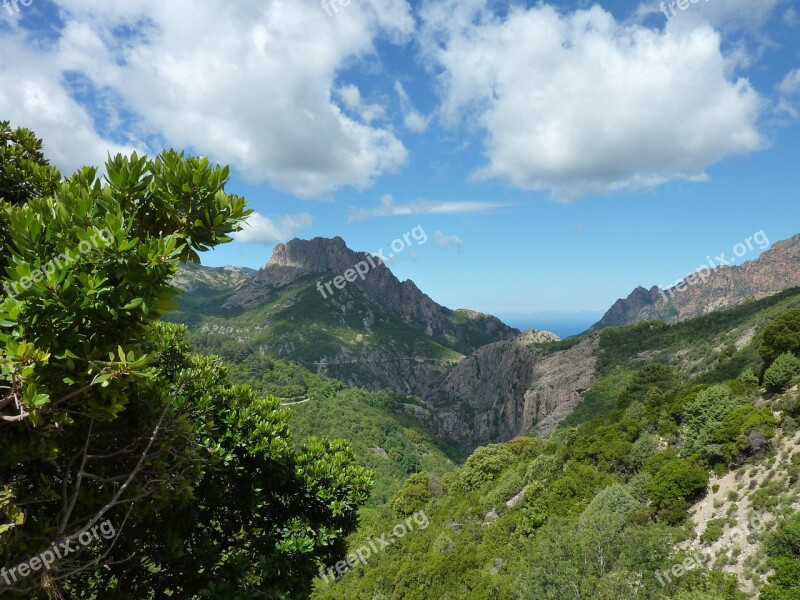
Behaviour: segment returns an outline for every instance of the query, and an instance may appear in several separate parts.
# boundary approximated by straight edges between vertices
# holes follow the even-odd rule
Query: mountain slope
[[[192,341],[199,350],[217,353],[236,363],[253,352],[296,362],[318,374],[335,378],[349,385],[375,390],[382,388],[427,398],[444,378],[447,372],[469,352],[485,344],[513,337],[519,332],[493,317],[465,310],[453,311],[435,303],[410,281],[400,282],[387,267],[378,263],[366,276],[325,297],[319,291],[319,285],[344,272],[368,256],[350,251],[339,237],[332,240],[317,238],[310,241],[294,240],[276,248],[268,265],[250,277],[234,270],[205,270],[201,267],[180,271],[175,283],[185,291],[178,299],[181,307],[168,318],[189,325]]]
[[[647,321],[619,328],[615,327],[558,342],[528,333],[514,339],[485,346],[451,370],[439,388],[426,402],[427,413],[423,415],[439,434],[458,441],[463,447],[473,448],[480,444],[502,442],[531,432],[548,433],[561,424],[575,425],[613,410],[618,396],[630,385],[637,371],[651,363],[669,366],[683,377],[711,381],[725,375],[735,376],[757,355],[753,342],[770,319],[800,302],[800,289],[791,289],[769,297],[671,325],[658,321]]]
[[[796,289],[674,325],[650,322],[609,329],[587,339],[598,339],[597,380],[586,396],[596,391],[608,404],[573,427],[478,448],[457,472],[441,476],[433,472],[410,478],[388,506],[365,521],[349,541],[351,550],[362,547],[413,513],[415,526],[403,536],[390,536],[392,546],[341,572],[334,580],[318,578],[313,597],[318,600],[401,598],[408,600],[591,598],[623,600],[745,600],[761,593],[761,599],[797,599],[800,564],[800,452],[797,439],[800,404],[797,369],[782,391],[765,392],[757,375],[764,365],[758,351],[760,330],[772,320],[800,307],[800,290]],[[562,342],[531,348],[538,353],[569,351]],[[632,370],[620,386],[603,384],[622,370]]]
[[[738,266],[721,266],[696,276],[690,276],[683,282],[667,290],[655,286],[649,290],[638,286],[627,298],[618,300],[607,312],[600,321],[591,327],[589,331],[598,331],[607,327],[624,325],[650,319],[660,319],[670,323],[682,321],[720,309],[737,305],[747,300],[765,297],[789,288],[800,286],[800,233],[792,238],[775,243],[771,249],[765,252],[757,259]]]

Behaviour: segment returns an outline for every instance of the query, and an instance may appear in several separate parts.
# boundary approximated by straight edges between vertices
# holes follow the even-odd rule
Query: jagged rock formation
[[[472,446],[493,442],[504,441],[535,430],[550,432],[580,402],[582,395],[594,382],[599,342],[596,338],[588,338],[567,349],[552,351],[542,344],[559,339],[553,333],[529,331],[514,339],[488,345],[480,349],[457,365],[448,375],[434,396],[428,402],[431,414],[429,419],[440,435],[465,442]]]
[[[318,275],[323,288],[325,283],[362,263],[370,267],[367,273],[346,285],[358,287],[374,300],[390,309],[406,322],[460,352],[468,353],[488,343],[513,337],[520,332],[492,316],[465,310],[453,311],[436,303],[409,280],[400,282],[381,261],[367,253],[350,250],[341,237],[306,240],[294,239],[285,244],[277,245],[268,264],[226,301],[224,309],[249,309],[269,302],[277,294],[305,280],[310,275]],[[342,291],[332,287],[334,297]]]
[[[625,299],[619,299],[590,331],[595,331],[612,326],[620,326],[653,318],[662,319],[669,323],[687,320],[723,308],[732,307],[748,300],[762,298],[800,285],[800,234],[789,239],[775,243],[771,249],[765,252],[757,259],[738,266],[721,266],[696,277],[689,277],[681,283],[667,290],[661,290],[657,285],[649,290],[639,286]]]

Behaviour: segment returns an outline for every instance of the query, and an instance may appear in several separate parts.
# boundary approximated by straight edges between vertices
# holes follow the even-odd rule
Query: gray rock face
[[[550,432],[580,402],[583,394],[594,382],[599,343],[596,338],[587,338],[569,349],[551,352],[534,344],[553,340],[556,336],[542,332],[527,332],[512,340],[498,342],[481,348],[454,368],[429,402],[439,434],[474,445],[504,441],[535,430]]]
[[[590,331],[595,331],[612,326],[621,326],[653,318],[662,319],[669,323],[687,320],[719,309],[732,307],[748,300],[762,298],[800,285],[800,233],[790,239],[778,242],[756,260],[747,262],[740,266],[722,266],[705,273],[704,277],[688,278],[681,283],[663,292],[657,285],[648,290],[638,286],[626,299],[619,299]]]
[[[519,331],[507,326],[495,317],[471,311],[453,311],[436,303],[409,280],[400,282],[380,260],[364,252],[356,252],[349,249],[341,237],[306,240],[294,239],[287,243],[276,246],[269,263],[224,304],[225,308],[251,308],[267,302],[279,292],[290,287],[309,275],[318,275],[322,285],[360,264],[370,267],[363,278],[359,277],[351,285],[358,287],[376,301],[387,307],[410,324],[464,353],[468,353],[487,343],[514,337]],[[334,295],[341,292],[333,288]]]
[[[214,268],[193,264],[185,264],[180,267],[170,283],[175,287],[185,292],[193,291],[203,286],[216,290],[235,289],[242,286],[252,278],[257,272],[256,270],[242,267],[229,266]]]

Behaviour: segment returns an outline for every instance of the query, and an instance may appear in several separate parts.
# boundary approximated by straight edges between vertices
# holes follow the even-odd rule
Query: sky
[[[0,118],[32,129],[43,139],[47,157],[66,174],[86,164],[101,166],[109,153],[155,153],[173,147],[232,167],[228,191],[245,197],[255,212],[235,241],[203,256],[204,265],[265,266],[276,244],[297,238],[341,236],[353,250],[383,253],[398,278],[411,279],[437,302],[521,319],[520,315],[596,315],[639,285],[666,287],[723,253],[729,262],[738,243],[758,239],[736,264],[755,258],[772,243],[800,232],[800,2],[795,0],[683,0],[662,5],[651,1],[506,2],[482,0],[169,0],[6,0],[0,8]]]

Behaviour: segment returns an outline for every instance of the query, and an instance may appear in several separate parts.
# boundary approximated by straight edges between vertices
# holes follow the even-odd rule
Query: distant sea
[[[533,329],[549,331],[554,333],[563,339],[583,333],[592,325],[602,318],[604,311],[587,311],[583,312],[567,312],[515,313],[493,313],[505,323],[522,331]]]

